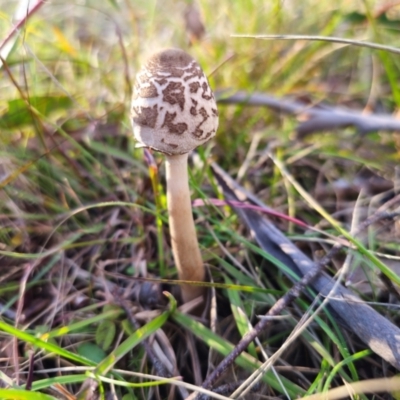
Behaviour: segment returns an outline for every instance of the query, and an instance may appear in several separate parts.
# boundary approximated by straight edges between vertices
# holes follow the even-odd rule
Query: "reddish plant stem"
[[[16,24],[10,31],[5,38],[0,44],[0,52],[6,44],[18,31],[27,21],[28,19],[38,11],[45,2],[45,0],[38,0],[38,2],[33,6],[31,10],[28,11],[24,17],[19,21]]]

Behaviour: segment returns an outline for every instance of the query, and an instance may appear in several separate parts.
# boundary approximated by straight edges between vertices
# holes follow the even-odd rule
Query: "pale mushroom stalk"
[[[204,281],[205,271],[198,243],[192,212],[188,176],[187,160],[189,152],[214,137],[218,126],[218,114],[215,99],[206,77],[198,64],[190,55],[179,49],[166,49],[152,55],[137,75],[132,102],[132,120],[134,136],[142,147],[148,147],[166,154],[167,196],[171,241],[174,258],[180,280],[189,281]],[[185,303],[205,293],[201,286],[182,284],[182,298]]]
[[[193,218],[189,185],[188,180],[188,169],[187,167],[188,153],[180,155],[172,155],[166,156],[167,201],[171,242],[175,264],[178,271],[179,278],[184,281],[204,281],[205,275],[205,270],[200,251]],[[187,285],[181,285],[183,302],[187,302],[201,296],[204,292],[204,288],[199,286]]]

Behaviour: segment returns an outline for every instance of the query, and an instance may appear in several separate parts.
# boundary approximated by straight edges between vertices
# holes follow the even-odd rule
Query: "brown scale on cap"
[[[156,53],[148,59],[136,78],[132,103],[132,119],[134,135],[141,146],[149,147],[170,155],[187,153],[207,141],[215,135],[218,125],[218,114],[215,99],[206,77],[198,64],[190,55],[179,49],[168,49]]]

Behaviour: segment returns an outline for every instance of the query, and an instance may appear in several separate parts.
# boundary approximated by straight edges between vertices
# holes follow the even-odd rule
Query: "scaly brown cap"
[[[132,120],[134,135],[140,146],[151,148],[170,155],[187,153],[215,136],[218,125],[218,113],[214,95],[200,66],[190,55],[179,49],[167,49],[156,53],[150,57],[136,77],[132,102]]]

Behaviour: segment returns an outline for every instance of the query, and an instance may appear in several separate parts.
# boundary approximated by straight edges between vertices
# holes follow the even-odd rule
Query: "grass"
[[[0,71],[0,373],[0,398],[90,398],[94,386],[96,399],[112,395],[119,399],[181,398],[190,393],[278,299],[292,287],[285,266],[257,246],[234,211],[226,206],[195,207],[196,224],[205,262],[210,268],[212,279],[208,285],[216,291],[217,301],[211,322],[189,316],[174,303],[178,286],[171,252],[165,208],[163,157],[155,152],[146,162],[143,151],[134,147],[129,116],[130,98],[135,72],[154,49],[171,46],[185,48],[200,62],[215,90],[261,92],[375,112],[395,114],[399,105],[399,54],[340,43],[304,40],[263,40],[230,36],[281,34],[327,36],[371,42],[400,49],[398,33],[399,7],[379,8],[374,2],[322,1],[308,0],[294,4],[277,1],[198,1],[207,34],[190,45],[182,16],[187,2],[146,0],[97,2],[88,0],[75,3],[45,2],[0,52],[3,62]],[[351,128],[318,133],[300,140],[296,135],[297,117],[245,105],[221,105],[218,137],[198,151],[199,160],[194,162],[190,171],[193,199],[222,198],[209,164],[215,161],[251,192],[275,210],[301,220],[335,237],[342,235],[352,242],[350,272],[344,277],[356,292],[395,324],[399,322],[395,308],[399,300],[399,236],[395,219],[370,226],[364,236],[352,238],[352,229],[396,193],[400,141],[397,133],[375,132],[361,137]],[[324,309],[278,359],[247,398],[301,397],[368,380],[394,377],[398,372],[347,331]],[[226,398],[278,350],[310,307],[310,299],[301,295],[274,325],[244,352],[220,382],[219,398]],[[295,240],[304,252],[318,260],[332,245],[286,220],[273,218],[277,226]],[[0,37],[7,37],[15,11],[26,14],[25,1],[0,1]],[[150,336],[158,358],[169,360],[172,373],[168,379],[159,377],[141,343]],[[155,282],[171,293],[164,304],[152,304]],[[332,260],[328,270],[334,276],[344,264],[345,253]],[[122,309],[125,302],[135,321]]]

